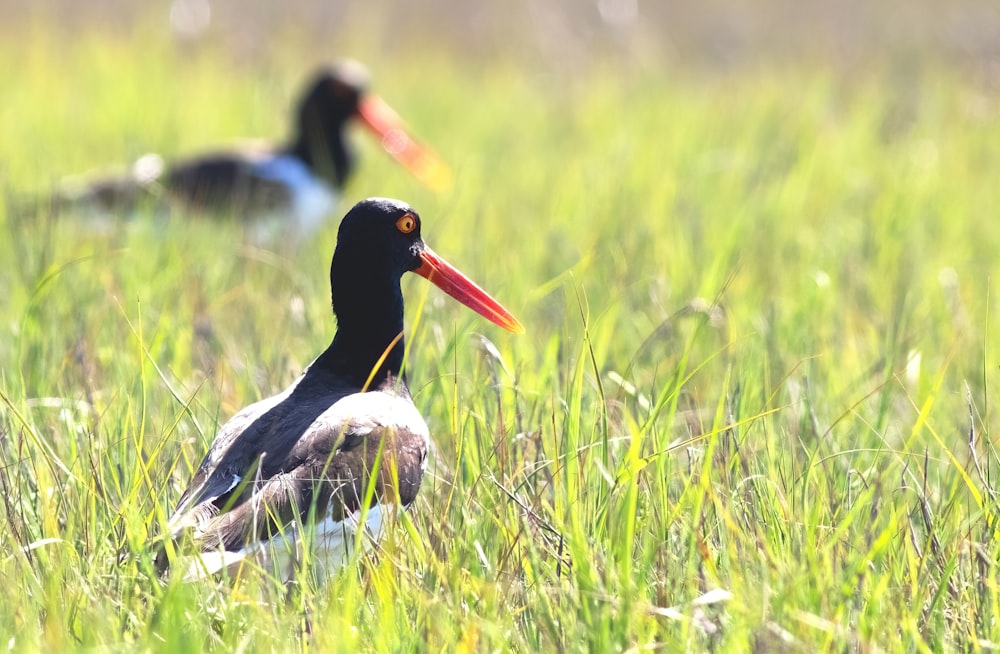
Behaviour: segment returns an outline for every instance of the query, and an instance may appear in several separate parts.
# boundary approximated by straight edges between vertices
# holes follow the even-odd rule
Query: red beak
[[[452,297],[497,325],[515,333],[524,333],[524,328],[514,316],[487,293],[463,274],[425,246],[420,255],[421,266],[413,272],[426,278]]]
[[[433,190],[443,190],[450,185],[451,173],[446,164],[431,150],[420,144],[407,133],[405,125],[396,112],[377,96],[367,93],[358,103],[358,114],[362,122],[377,135],[384,149],[411,172],[420,181]]]

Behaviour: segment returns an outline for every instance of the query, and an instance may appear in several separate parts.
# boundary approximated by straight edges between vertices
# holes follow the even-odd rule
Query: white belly
[[[363,548],[368,549],[378,543],[385,531],[387,522],[397,511],[396,506],[379,504],[367,510],[362,528],[360,511],[351,514],[341,522],[328,518],[303,531],[296,522],[289,524],[282,535],[250,545],[238,551],[205,552],[191,559],[184,577],[188,582],[225,572],[233,577],[255,569],[282,582],[291,580],[300,568],[319,581],[345,567],[351,560],[358,540]],[[365,532],[358,535],[359,527]]]
[[[272,156],[255,163],[254,174],[262,178],[279,182],[287,186],[291,191],[292,205],[290,209],[295,225],[295,237],[308,236],[316,230],[335,208],[337,197],[336,191],[329,185],[316,175],[298,158],[289,156]],[[287,221],[288,216],[278,217]]]

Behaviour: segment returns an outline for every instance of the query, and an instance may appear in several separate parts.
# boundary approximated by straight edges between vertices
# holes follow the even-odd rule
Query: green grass
[[[438,454],[418,501],[375,555],[327,585],[284,601],[267,585],[161,582],[151,574],[149,547],[220,424],[239,408],[286,386],[332,337],[327,272],[338,220],[309,242],[273,253],[250,244],[234,223],[146,216],[96,228],[85,215],[16,214],[25,196],[74,173],[156,151],[172,156],[247,135],[279,137],[306,55],[291,42],[275,59],[236,66],[219,52],[183,53],[154,32],[60,40],[57,34],[34,28],[0,46],[0,173],[7,202],[0,241],[0,634],[13,651],[101,648],[130,651],[538,651],[542,650],[977,651],[1000,645],[996,488],[1000,459],[991,443],[996,355],[990,310],[1000,238],[1000,97],[959,71],[927,63],[901,71],[887,63],[847,78],[814,64],[700,75],[646,65],[624,74],[608,66],[569,78],[499,60],[452,65],[434,52],[392,62],[360,46],[352,51],[373,64],[376,88],[455,169],[455,188],[441,196],[422,189],[358,134],[364,162],[341,207],[372,194],[402,197],[422,212],[426,241],[503,301],[528,327],[523,337],[504,334],[415,278],[407,280],[411,389],[433,432]]]

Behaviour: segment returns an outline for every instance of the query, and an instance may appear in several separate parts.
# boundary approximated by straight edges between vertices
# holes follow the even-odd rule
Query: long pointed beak
[[[497,325],[515,333],[524,333],[524,328],[514,316],[487,293],[463,274],[425,246],[420,255],[421,266],[413,272],[426,278],[452,297]]]
[[[403,165],[420,181],[432,190],[440,191],[449,187],[451,183],[451,173],[447,165],[432,151],[419,143],[407,133],[405,125],[399,115],[379,97],[368,93],[359,101],[358,114],[361,120],[380,140],[382,147],[399,162]]]

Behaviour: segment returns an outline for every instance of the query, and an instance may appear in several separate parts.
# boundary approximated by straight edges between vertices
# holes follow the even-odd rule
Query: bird
[[[255,223],[274,217],[291,220],[296,235],[311,234],[335,208],[338,195],[355,168],[356,158],[347,134],[347,125],[356,119],[377,137],[384,149],[431,189],[444,189],[450,182],[450,171],[437,155],[410,136],[401,118],[378,96],[369,90],[370,77],[365,67],[355,60],[343,59],[318,70],[304,89],[293,118],[293,132],[286,144],[275,146],[257,144],[205,153],[167,165],[159,155],[149,154],[139,158],[128,175],[87,181],[78,178],[64,183],[53,202],[58,206],[89,207],[104,215],[134,211],[140,203],[160,198],[184,210],[238,216]]]
[[[525,328],[510,312],[423,242],[419,214],[403,201],[371,197],[355,205],[342,219],[330,270],[331,297],[337,328],[331,343],[285,391],[245,407],[224,423],[168,520],[164,542],[155,562],[161,573],[172,567],[171,560],[186,560],[184,579],[197,579],[221,573],[233,575],[248,562],[288,583],[308,559],[317,579],[323,579],[348,561],[358,536],[365,545],[377,542],[388,518],[415,501],[426,465],[430,433],[408,390],[404,368],[404,303],[400,285],[403,274],[413,271],[498,326],[517,334]],[[182,554],[184,543],[195,550],[193,555]]]

